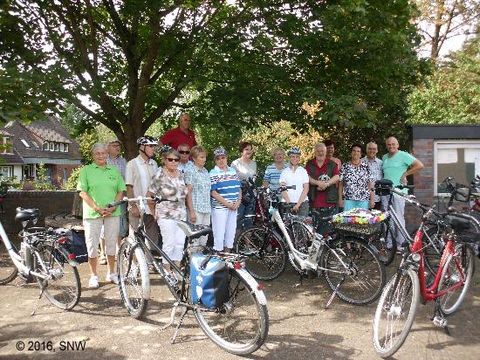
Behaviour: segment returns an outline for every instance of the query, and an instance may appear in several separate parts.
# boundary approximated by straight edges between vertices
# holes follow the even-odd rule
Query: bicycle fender
[[[246,270],[242,268],[243,269],[236,269],[235,271],[247,282],[254,292],[256,297],[261,305],[267,306],[267,300],[263,290],[258,289],[258,283]]]

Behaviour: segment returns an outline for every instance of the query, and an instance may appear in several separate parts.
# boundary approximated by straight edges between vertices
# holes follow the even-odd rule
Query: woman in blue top
[[[211,204],[210,199],[211,182],[209,173],[204,166],[207,158],[207,151],[201,146],[196,146],[191,149],[191,153],[193,164],[188,165],[185,170],[185,181],[188,190],[187,201],[187,207],[189,208],[188,217],[190,222],[197,224],[210,225]],[[199,244],[205,246],[207,241],[207,236],[202,236],[199,240]]]
[[[217,251],[224,251],[229,252],[233,247],[234,238],[236,230],[236,224],[237,210],[241,203],[241,196],[240,181],[234,168],[228,166],[227,157],[227,153],[223,147],[219,147],[214,151],[215,163],[216,165],[210,172],[212,206],[211,218],[212,222],[212,228],[214,239],[214,249]]]

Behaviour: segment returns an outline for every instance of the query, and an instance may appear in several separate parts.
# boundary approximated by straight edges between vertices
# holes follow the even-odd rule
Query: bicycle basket
[[[377,210],[353,209],[351,210],[334,215],[332,219],[332,223],[336,231],[339,231],[364,235],[371,235],[380,232],[381,228],[381,224],[388,216],[387,212],[382,212]]]

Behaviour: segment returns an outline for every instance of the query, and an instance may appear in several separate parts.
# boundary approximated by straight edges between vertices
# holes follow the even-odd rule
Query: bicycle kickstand
[[[30,315],[33,317],[35,314],[39,304],[40,300],[42,297],[46,288],[42,281],[42,284],[40,294],[36,301],[34,305],[34,309],[32,311]]]
[[[445,315],[441,309],[439,305],[439,299],[436,299],[435,304],[434,316],[430,319],[432,320],[434,325],[443,328],[445,332],[448,336],[452,336],[451,335],[450,331],[448,327],[448,322]]]
[[[179,302],[175,302],[172,308],[171,316],[170,317],[170,321],[165,325],[160,328],[160,330],[164,330],[174,325],[176,315],[176,311],[179,305]]]
[[[327,310],[333,301],[337,293],[339,288],[343,283],[345,280],[345,275],[340,282],[339,282],[335,288],[335,289],[327,302],[325,306],[325,310],[326,308]]]
[[[182,316],[181,314],[180,319],[178,324],[176,327],[174,334],[171,339],[171,344],[174,344],[180,328],[183,323],[185,317],[188,311],[188,309],[186,306],[182,312]]]

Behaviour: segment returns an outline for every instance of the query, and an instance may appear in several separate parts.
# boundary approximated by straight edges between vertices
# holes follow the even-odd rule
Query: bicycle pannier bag
[[[190,271],[190,281],[192,300],[193,304],[200,304],[210,309],[219,308],[228,298],[228,268],[225,262],[219,258],[207,256],[202,254],[195,254],[191,256]]]
[[[73,252],[76,256],[76,261],[79,263],[83,263],[88,261],[88,254],[85,239],[84,231],[82,230],[77,231],[77,230],[72,229],[71,232],[71,239],[73,246]]]

